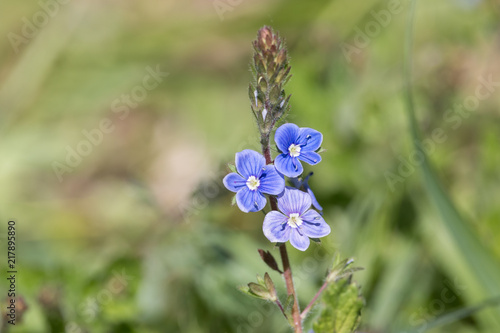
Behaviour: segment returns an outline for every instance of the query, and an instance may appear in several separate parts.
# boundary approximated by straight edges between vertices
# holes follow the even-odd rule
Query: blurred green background
[[[320,246],[313,243],[305,253],[289,248],[302,308],[321,284],[335,253],[352,258],[366,270],[354,274],[367,301],[360,332],[408,332],[451,311],[470,306],[500,294],[500,213],[499,83],[470,112],[458,113],[458,106],[476,93],[480,78],[500,82],[500,6],[497,0],[419,0],[416,13],[413,86],[420,129],[425,139],[437,128],[447,136],[428,155],[444,187],[464,219],[445,219],[435,207],[444,207],[426,192],[418,163],[407,162],[413,149],[404,102],[403,54],[410,1],[235,1],[224,0],[190,1],[6,1],[0,4],[0,90],[0,192],[1,244],[4,249],[9,218],[17,221],[17,290],[28,306],[21,321],[8,332],[288,332],[287,324],[276,309],[237,292],[236,286],[255,280],[255,275],[269,270],[257,255],[258,247],[279,254],[261,233],[263,214],[245,214],[230,206],[232,194],[220,185],[236,152],[245,148],[258,149],[258,135],[247,97],[252,41],[261,25],[272,25],[287,41],[294,76],[288,86],[292,108],[287,120],[324,133],[323,162],[313,168],[315,174],[310,183],[324,208],[324,217],[333,230]],[[500,332],[498,307],[431,330],[435,332]],[[388,172],[395,176],[406,164],[409,174],[393,184],[387,181]],[[6,296],[6,273],[1,272],[1,300]],[[150,72],[159,71],[155,88]],[[314,313],[305,323],[309,329]],[[279,294],[287,293],[280,283]]]

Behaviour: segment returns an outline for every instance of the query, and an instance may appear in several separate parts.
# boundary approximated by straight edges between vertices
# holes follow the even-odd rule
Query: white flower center
[[[300,218],[298,213],[293,213],[289,215],[288,224],[290,226],[293,228],[298,228],[303,222],[301,218]]]
[[[300,145],[291,144],[288,149],[291,157],[298,157],[300,154],[301,149]]]
[[[249,189],[252,190],[256,190],[260,185],[260,180],[258,179],[254,176],[250,176],[247,180],[246,184]]]

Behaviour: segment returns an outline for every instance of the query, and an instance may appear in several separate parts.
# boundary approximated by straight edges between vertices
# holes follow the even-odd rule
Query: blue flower
[[[278,173],[273,165],[266,165],[265,159],[262,155],[255,151],[247,149],[236,154],[235,162],[238,173],[229,173],[223,180],[225,187],[231,191],[236,192],[236,201],[239,208],[244,212],[254,212],[262,210],[265,206],[267,201],[263,193],[274,195],[278,195],[283,192],[285,185],[284,178]]]
[[[303,170],[300,160],[305,162],[311,165],[315,165],[321,161],[321,156],[317,153],[315,151],[320,148],[323,138],[322,134],[314,129],[306,128],[299,128],[297,125],[290,123],[281,126],[276,130],[275,137],[275,141],[279,150],[281,151],[281,154],[277,156],[274,163],[277,170],[288,177],[297,177],[302,174]]]
[[[278,207],[281,212],[275,211],[269,212],[265,217],[263,225],[263,231],[265,236],[272,242],[276,242],[283,243],[289,240],[292,245],[299,250],[304,251],[308,248],[310,242],[309,238],[319,238],[328,235],[331,231],[330,227],[324,220],[319,213],[314,210],[309,210],[311,203],[311,196],[304,192],[290,187],[285,187],[284,192],[278,198]]]
[[[317,200],[311,188],[309,187],[308,182],[309,178],[313,175],[313,172],[311,172],[302,180],[297,179],[299,178],[290,178],[290,181],[295,188],[299,189],[303,188],[311,197],[313,207],[319,211],[321,215],[323,210],[323,208],[322,207]]]

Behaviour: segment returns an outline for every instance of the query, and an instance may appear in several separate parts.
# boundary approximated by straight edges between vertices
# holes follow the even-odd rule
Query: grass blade
[[[415,150],[420,152],[423,157],[421,168],[424,186],[431,200],[437,209],[441,218],[441,227],[450,241],[455,258],[459,263],[456,268],[452,265],[447,266],[448,272],[463,279],[467,285],[466,298],[470,301],[478,301],[488,297],[500,295],[500,266],[497,258],[484,247],[476,233],[468,222],[464,220],[441,185],[436,173],[433,169],[427,155],[421,148],[421,140],[416,117],[412,86],[412,68],[413,30],[416,4],[416,0],[412,0],[406,38],[405,55],[406,108],[409,121],[411,135]],[[500,309],[496,308],[486,319],[489,327],[500,332]]]

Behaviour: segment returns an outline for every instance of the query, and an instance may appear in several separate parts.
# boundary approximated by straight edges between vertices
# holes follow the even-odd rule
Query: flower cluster
[[[275,141],[280,153],[275,159],[274,164],[267,164],[264,156],[254,150],[244,150],[236,154],[236,171],[227,175],[223,181],[225,187],[236,194],[236,203],[243,212],[254,212],[262,210],[266,206],[267,200],[265,194],[276,197],[279,211],[274,210],[266,214],[263,225],[264,235],[272,242],[283,243],[289,241],[297,249],[304,251],[308,248],[311,238],[316,239],[330,234],[330,227],[317,211],[310,209],[312,204],[318,210],[322,210],[308,184],[309,175],[303,180],[297,179],[303,172],[301,161],[313,165],[321,162],[321,157],[317,152],[320,148],[323,138],[321,133],[313,129],[307,128],[299,128],[296,124],[287,123],[278,128],[275,133]],[[285,176],[290,178],[290,182],[297,188],[285,186]],[[306,191],[300,191],[301,187]]]

